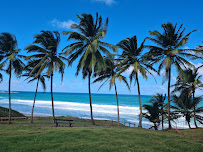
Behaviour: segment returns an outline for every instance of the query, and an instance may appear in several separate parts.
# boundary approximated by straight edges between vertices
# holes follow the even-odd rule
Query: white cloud
[[[125,76],[129,76],[133,70],[134,69],[133,66],[130,66],[124,73]],[[147,75],[147,76],[151,76],[151,74],[154,75],[152,76],[157,76],[158,75],[155,71],[149,70],[151,73],[150,75],[148,72]],[[138,74],[139,77],[141,75],[139,71]]]
[[[115,0],[93,0],[97,2],[102,2],[106,4],[107,5],[111,5],[115,3]]]
[[[203,67],[201,67],[200,69],[199,67],[198,73],[201,75],[203,75]],[[198,63],[193,65],[195,65],[195,67],[198,67],[202,65],[202,63]]]
[[[54,27],[65,29],[70,29],[70,26],[75,23],[74,21],[70,20],[64,21],[60,21],[56,19],[54,19],[51,21],[51,25]]]

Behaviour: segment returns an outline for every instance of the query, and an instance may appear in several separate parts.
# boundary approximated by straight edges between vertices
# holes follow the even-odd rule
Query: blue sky
[[[18,47],[22,49],[21,54],[26,54],[24,47],[33,42],[33,35],[38,33],[42,30],[57,30],[61,32],[65,30],[70,30],[69,28],[72,23],[77,23],[78,21],[76,14],[80,15],[82,13],[90,13],[94,15],[98,12],[104,18],[109,17],[109,24],[108,33],[104,41],[114,44],[118,43],[121,40],[136,35],[138,39],[138,45],[142,42],[145,37],[149,36],[148,30],[161,30],[161,24],[169,22],[181,24],[183,23],[187,33],[195,29],[199,30],[192,34],[188,44],[184,47],[189,48],[193,48],[200,44],[203,40],[202,36],[203,34],[203,24],[202,15],[203,0],[197,0],[192,1],[188,0],[169,0],[171,1],[156,0],[77,0],[0,0],[1,9],[0,10],[0,32],[9,32],[16,35],[18,42]],[[72,67],[66,68],[63,82],[61,83],[59,74],[55,74],[54,79],[54,92],[65,92],[88,93],[87,80],[83,80],[81,76],[75,77],[77,61],[75,62]],[[150,95],[157,93],[166,93],[167,91],[166,82],[162,87],[162,77],[155,75],[157,79],[157,84],[150,75],[147,81],[140,76],[141,94]],[[27,84],[22,77],[19,81],[13,77],[12,80],[12,91],[35,91],[36,82]],[[133,84],[130,93],[123,83],[117,82],[118,88],[118,93],[125,94],[137,94],[137,89]],[[99,92],[96,92],[101,84],[92,84],[92,91],[93,93],[114,93],[114,90],[109,92],[108,85],[104,86]],[[1,90],[8,90],[8,76],[5,75],[4,80],[0,85]],[[60,48],[61,50],[70,43],[66,41],[66,36],[61,36],[61,41]],[[174,83],[177,75],[175,69],[172,70],[172,83]],[[196,65],[200,65],[202,61],[198,60],[196,61],[191,61]],[[50,91],[50,81],[47,81],[47,91]],[[128,77],[129,70],[123,74]],[[151,42],[147,41],[146,44],[152,44]],[[203,69],[199,72],[203,75]],[[41,85],[38,90],[42,91]]]

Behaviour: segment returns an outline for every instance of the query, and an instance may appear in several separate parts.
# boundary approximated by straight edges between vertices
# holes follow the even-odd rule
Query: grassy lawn
[[[8,117],[8,108],[2,107],[0,105],[0,117]],[[18,112],[19,111],[11,110],[11,116],[20,117],[24,117],[24,115]]]
[[[137,151],[135,152],[144,151],[156,152],[159,151],[177,151],[190,152],[195,151],[200,152],[203,148],[203,129],[185,130],[181,130],[180,136],[177,132],[162,131],[158,131],[142,129],[130,128],[109,128],[100,126],[96,127],[63,127],[35,126],[18,125],[14,123],[15,124],[9,125],[0,124],[0,152],[13,152],[11,151],[28,152],[44,151],[51,152],[76,151],[81,152],[86,151],[91,152],[100,152],[98,151],[106,152],[119,151],[123,152],[132,151]]]

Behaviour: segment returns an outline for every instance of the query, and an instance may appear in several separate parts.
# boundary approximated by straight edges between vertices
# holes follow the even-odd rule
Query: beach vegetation
[[[106,35],[109,21],[107,17],[103,24],[103,20],[102,17],[97,14],[96,12],[96,16],[95,20],[94,17],[90,14],[83,13],[81,16],[77,15],[79,22],[78,24],[72,24],[71,29],[76,30],[76,32],[70,31],[63,31],[62,34],[64,35],[68,35],[68,42],[69,40],[73,40],[77,41],[68,45],[64,48],[64,53],[67,57],[68,55],[69,65],[71,65],[78,58],[80,57],[77,67],[76,77],[78,75],[80,71],[82,71],[83,79],[88,78],[89,102],[90,100],[90,111],[92,123],[92,125],[96,125],[95,124],[93,117],[92,105],[91,90],[91,78],[94,72],[106,67],[105,62],[103,58],[103,55],[109,55],[111,54],[109,50],[109,49],[115,52],[117,51],[117,47],[109,43],[101,41]]]
[[[22,56],[19,54],[21,50],[18,48],[16,36],[10,33],[1,33],[0,36],[0,69],[4,69],[5,73],[9,75],[9,85],[8,89],[9,97],[9,120],[8,122],[10,125],[11,121],[11,84],[12,72],[18,78],[20,77],[23,71],[25,65],[23,61],[22,60]]]

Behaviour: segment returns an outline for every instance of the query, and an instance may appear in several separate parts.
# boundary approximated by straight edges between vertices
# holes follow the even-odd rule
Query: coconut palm
[[[125,39],[121,41],[116,45],[124,51],[120,57],[120,63],[121,69],[120,73],[121,73],[129,69],[130,68],[132,68],[132,71],[130,75],[130,82],[131,84],[134,77],[135,81],[135,85],[137,83],[138,92],[139,100],[140,111],[139,118],[139,123],[138,127],[142,128],[142,108],[141,99],[140,86],[138,78],[138,74],[140,74],[146,79],[148,78],[148,74],[152,74],[150,70],[156,71],[152,66],[152,65],[147,62],[144,56],[142,56],[143,51],[145,47],[144,46],[145,39],[140,46],[139,48],[137,45],[137,38],[138,37],[134,36],[133,37]]]
[[[77,66],[77,69],[76,76],[78,75],[81,70],[83,75],[84,80],[88,75],[88,81],[89,95],[90,105],[91,121],[94,126],[94,122],[92,110],[91,92],[90,87],[91,81],[91,77],[93,72],[98,70],[101,68],[105,68],[105,63],[102,54],[109,55],[110,53],[107,48],[109,48],[115,52],[117,50],[115,46],[105,42],[100,41],[105,37],[107,31],[108,23],[108,17],[103,25],[103,23],[102,16],[98,16],[98,12],[96,15],[96,19],[94,20],[93,16],[90,14],[82,14],[81,16],[77,16],[80,20],[79,24],[72,24],[71,28],[75,30],[76,30],[76,32],[70,31],[63,31],[62,34],[64,35],[68,35],[68,40],[74,40],[78,41],[69,45],[64,48],[64,54],[68,57],[70,66],[80,55],[81,57]]]
[[[19,78],[23,70],[24,66],[24,64],[21,59],[21,57],[23,56],[19,55],[20,49],[17,48],[17,41],[15,35],[8,33],[1,33],[0,36],[0,69],[5,68],[4,70],[9,76],[9,89],[8,87],[9,93],[9,125],[11,122],[11,81],[12,73],[13,71],[17,78]]]
[[[22,75],[23,76],[27,78],[24,80],[28,80],[28,83],[32,82],[36,80],[37,80],[36,89],[34,98],[32,110],[31,117],[31,123],[33,123],[33,118],[34,110],[35,102],[38,90],[38,86],[40,82],[41,84],[41,85],[44,91],[46,90],[46,87],[45,78],[49,78],[49,75],[48,75],[41,73],[37,76],[37,71],[38,73],[39,68],[36,69],[36,72],[34,72],[31,74],[30,74],[33,68],[37,65],[39,61],[37,62],[38,61],[33,62],[35,61],[30,61],[32,62],[28,63],[28,65],[26,69],[27,72]],[[30,64],[31,63],[33,64]]]
[[[155,125],[153,126],[155,130],[158,130],[158,128],[160,124],[161,121],[160,116],[160,111],[159,106],[160,106],[158,102],[151,102],[151,105],[143,105],[143,107],[148,111],[145,113],[143,113],[143,117],[147,119]]]
[[[25,58],[28,60],[32,60],[33,61],[29,63],[34,65],[34,61],[36,63],[35,67],[31,70],[29,74],[32,75],[32,74],[36,74],[36,77],[40,76],[40,73],[42,76],[42,72],[45,71],[46,71],[46,75],[50,76],[51,80],[51,93],[52,107],[53,121],[55,122],[54,104],[53,95],[53,79],[54,71],[58,71],[61,75],[62,76],[61,79],[63,79],[64,69],[65,69],[65,65],[64,61],[68,59],[65,58],[59,54],[58,49],[60,41],[60,34],[56,31],[41,31],[41,33],[34,36],[34,40],[33,44],[28,45],[25,49],[27,50],[27,53],[35,53]]]
[[[165,95],[157,93],[156,95],[152,96],[152,97],[149,102],[150,103],[155,104],[153,103],[158,103],[159,107],[160,114],[161,116],[161,120],[162,128],[163,130],[163,125],[165,112],[164,107],[165,109],[165,102],[164,104],[166,97],[166,93]]]
[[[168,79],[168,119],[169,129],[171,129],[170,114],[170,96],[171,76],[171,71],[172,65],[176,65],[174,66],[179,70],[183,67],[187,67],[184,65],[192,66],[192,64],[184,57],[195,57],[195,55],[191,53],[192,49],[183,49],[183,47],[187,44],[189,37],[191,33],[195,32],[195,30],[185,35],[184,34],[185,29],[182,30],[183,24],[178,28],[176,23],[174,26],[172,23],[162,24],[163,32],[164,33],[161,33],[155,30],[156,31],[149,31],[149,32],[152,37],[150,37],[146,38],[158,45],[156,46],[147,46],[150,50],[148,54],[151,58],[153,61],[151,62],[161,62],[158,68],[158,72],[160,72],[163,67],[165,66],[165,80]]]
[[[93,81],[93,83],[100,82],[104,81],[100,87],[99,90],[105,83],[109,82],[109,89],[110,91],[113,86],[114,86],[116,96],[117,106],[118,122],[118,127],[119,125],[119,105],[117,91],[116,83],[116,79],[120,80],[118,81],[123,81],[126,85],[129,90],[130,90],[130,88],[127,81],[126,77],[122,76],[124,75],[119,74],[119,68],[116,64],[116,62],[114,58],[114,55],[110,55],[105,58],[106,68],[102,70],[97,72],[98,73],[94,73],[96,74],[94,75],[98,77]]]
[[[202,76],[203,75],[199,75],[198,70],[203,66],[198,67],[193,69],[188,68],[185,70],[179,72],[179,76],[178,76],[175,84],[171,86],[175,87],[173,91],[174,92],[178,92],[183,90],[186,89],[190,90],[192,94],[193,102],[195,102],[195,93],[197,89],[198,89],[202,90],[203,88],[203,84],[201,80]],[[196,121],[196,106],[194,103],[194,123],[196,127],[197,129],[198,127]]]
[[[172,96],[172,100],[174,104],[174,106],[170,106],[175,110],[173,112],[178,114],[182,114],[185,118],[188,124],[189,128],[191,128],[190,124],[190,120],[192,117],[196,117],[199,122],[202,123],[203,117],[200,115],[197,114],[203,112],[203,107],[200,107],[196,109],[196,116],[193,115],[194,111],[194,104],[196,108],[201,101],[203,96],[197,97],[194,100],[193,98],[191,94],[190,95],[190,90],[186,89],[185,89],[181,91],[179,96],[175,95]]]

